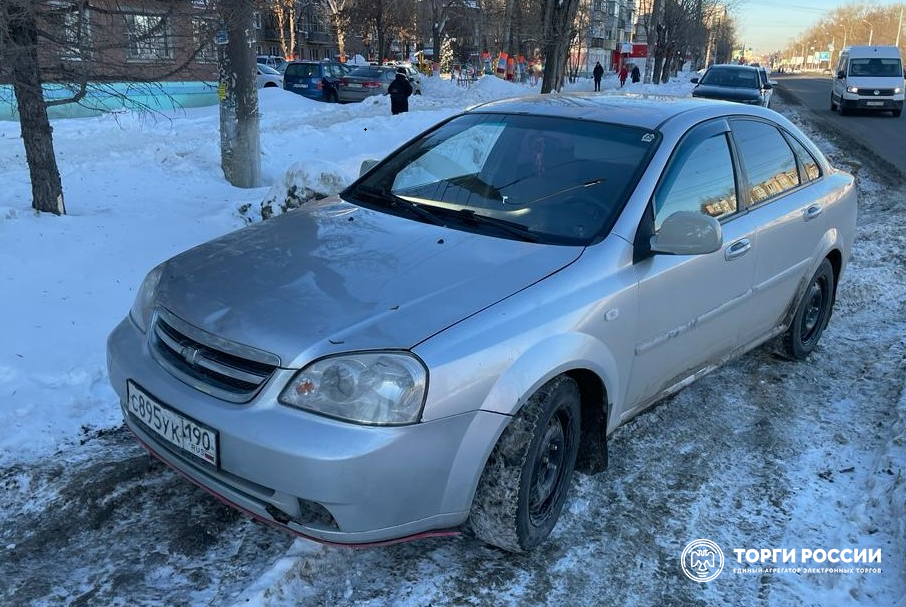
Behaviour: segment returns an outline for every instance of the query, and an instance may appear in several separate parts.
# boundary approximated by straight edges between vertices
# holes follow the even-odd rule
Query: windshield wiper
[[[457,211],[453,211],[451,214],[464,221],[476,225],[488,225],[496,228],[506,233],[528,242],[542,242],[542,239],[525,225],[491,216],[478,214],[473,209],[462,209]]]
[[[384,189],[375,188],[367,186],[358,186],[351,195],[360,197],[373,204],[377,204],[385,208],[396,209],[402,209],[406,211],[411,215],[433,225],[444,225],[443,221],[433,212],[424,206],[399,197]]]

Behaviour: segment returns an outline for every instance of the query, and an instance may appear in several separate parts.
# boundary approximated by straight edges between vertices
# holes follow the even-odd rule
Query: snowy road
[[[860,173],[860,228],[853,258],[840,287],[835,314],[817,350],[803,363],[777,357],[770,343],[707,377],[616,431],[610,441],[610,469],[594,477],[579,474],[552,539],[534,554],[513,556],[464,537],[361,550],[324,547],[292,538],[235,513],[159,464],[153,463],[126,431],[87,432],[82,445],[36,463],[16,463],[0,470],[0,606],[267,605],[381,606],[502,605],[739,606],[762,605],[906,605],[906,393],[906,186],[873,173],[868,164]],[[882,549],[881,573],[734,573],[734,548]],[[697,585],[683,575],[678,560],[685,545],[698,537],[714,540],[728,558],[723,573],[713,582]],[[817,136],[838,164],[846,142]]]

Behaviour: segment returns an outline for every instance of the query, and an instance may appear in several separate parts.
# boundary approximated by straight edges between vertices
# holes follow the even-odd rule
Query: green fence
[[[48,107],[49,118],[68,118],[96,116],[106,112],[123,111],[166,111],[177,109],[214,105],[218,103],[217,82],[188,81],[182,82],[124,83],[90,83],[86,96],[78,102]],[[0,120],[18,120],[18,112],[14,94],[11,85],[0,85]],[[73,87],[59,84],[44,84],[44,96],[48,101],[70,97],[73,93]]]

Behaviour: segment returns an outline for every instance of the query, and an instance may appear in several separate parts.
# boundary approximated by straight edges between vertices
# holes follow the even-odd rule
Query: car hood
[[[732,101],[740,101],[759,100],[762,96],[758,89],[709,85],[700,84],[693,89],[693,96]]]
[[[316,357],[335,352],[381,348],[408,349],[436,333],[565,267],[581,255],[582,247],[557,246],[518,241],[450,229],[355,206],[337,199],[329,199],[245,228],[189,250],[168,261],[158,289],[158,303],[192,325],[225,339],[264,350],[280,356],[282,366],[297,367]]]

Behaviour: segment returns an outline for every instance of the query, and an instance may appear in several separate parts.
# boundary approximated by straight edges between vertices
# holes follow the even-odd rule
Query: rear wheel
[[[472,506],[469,523],[476,536],[486,542],[512,552],[521,552],[533,549],[546,539],[557,522],[568,491],[579,445],[580,431],[580,394],[576,381],[563,374],[551,380],[536,392],[506,428],[488,460],[480,480]]]
[[[817,344],[830,318],[834,300],[835,284],[833,269],[829,261],[824,259],[810,281],[797,307],[791,324],[784,337],[784,349],[789,356],[798,360],[803,359],[808,356]]]

